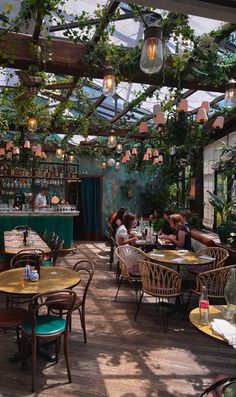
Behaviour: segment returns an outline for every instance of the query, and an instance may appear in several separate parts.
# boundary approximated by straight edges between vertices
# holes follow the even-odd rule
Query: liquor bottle
[[[209,300],[208,298],[206,286],[203,285],[201,289],[201,294],[199,300],[200,321],[200,324],[204,325],[208,325],[209,321]]]

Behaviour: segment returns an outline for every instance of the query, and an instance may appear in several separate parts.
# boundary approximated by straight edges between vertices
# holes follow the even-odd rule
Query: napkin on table
[[[170,261],[173,262],[180,263],[185,261],[185,259],[183,258],[175,258]]]
[[[211,327],[213,330],[215,332],[220,335],[226,340],[228,341],[229,345],[232,345],[235,350],[236,348],[236,327],[228,322],[228,321],[221,319],[214,319],[211,323]]]
[[[151,256],[164,257],[165,255],[164,254],[154,253],[150,253]]]

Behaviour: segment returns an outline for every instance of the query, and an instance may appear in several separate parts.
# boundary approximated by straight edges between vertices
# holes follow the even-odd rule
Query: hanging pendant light
[[[116,161],[115,167],[118,171],[120,168],[120,161]]]
[[[147,153],[145,153],[143,157],[143,161],[148,161],[149,159],[149,157]]]
[[[57,158],[61,158],[62,156],[63,151],[61,146],[60,145],[56,148],[56,152],[55,153]]]
[[[122,160],[122,164],[126,164],[127,160],[126,161],[126,156],[127,155],[123,156]]]
[[[159,162],[158,157],[154,157],[153,162],[153,164],[158,164]]]
[[[137,156],[137,148],[133,147],[131,151],[132,156]]]
[[[214,130],[215,129],[223,129],[224,123],[224,117],[222,116],[218,116],[215,120],[212,126]]]
[[[152,149],[150,147],[146,149],[146,154],[150,157],[152,157]]]
[[[41,157],[41,153],[42,151],[41,146],[42,145],[38,144],[36,146],[35,156],[37,157]]]
[[[68,158],[70,162],[73,162],[74,160],[74,155],[71,151],[71,153],[69,153],[69,157]]]
[[[108,66],[105,70],[103,82],[103,87],[102,91],[104,96],[109,97],[113,97],[116,91],[116,82],[114,72],[114,68],[113,70],[112,66]]]
[[[140,123],[139,130],[140,133],[148,133],[148,127],[147,123],[143,121],[143,122]]]
[[[198,124],[202,124],[206,122],[208,119],[206,109],[202,108],[201,107],[198,111],[196,121]]]
[[[26,149],[30,149],[30,141],[29,140],[25,140],[24,145],[25,150]]]
[[[159,126],[163,126],[165,123],[166,122],[164,113],[161,111],[162,112],[158,112],[154,119],[154,124]]]
[[[233,79],[231,79],[226,85],[225,102],[227,106],[236,106],[236,81]]]
[[[162,28],[155,25],[151,25],[145,29],[144,34],[144,42],[141,55],[140,63],[140,67],[143,72],[148,74],[152,74],[156,73],[160,71],[163,65],[163,56],[162,33]]]
[[[171,156],[175,155],[176,151],[176,147],[174,146],[172,146],[171,148],[170,146],[169,153]]]
[[[105,169],[107,164],[106,165],[106,161],[103,161],[101,167],[103,169]]]
[[[158,156],[158,161],[159,163],[163,163],[163,156],[161,155]]]
[[[188,100],[186,99],[181,99],[178,106],[178,112],[187,112],[188,110]]]
[[[34,132],[37,130],[37,121],[35,117],[30,117],[27,121],[28,129],[29,131]]]
[[[13,147],[13,143],[14,142],[11,141],[7,142],[6,147],[6,151],[8,151],[12,150],[14,146]]]
[[[117,144],[116,136],[114,135],[109,135],[107,145],[108,148],[114,148]]]
[[[205,109],[207,114],[211,113],[210,112],[210,106],[209,102],[205,101],[203,102],[202,103],[201,108]]]
[[[123,147],[121,143],[118,143],[116,146],[116,152],[120,154],[123,150]]]
[[[159,155],[159,151],[156,149],[154,149],[153,154],[154,157],[158,157]]]
[[[5,148],[0,148],[0,156],[5,156]]]
[[[42,159],[46,159],[47,157],[45,152],[43,150],[41,153],[41,157]]]
[[[15,155],[19,155],[20,153],[20,151],[18,147],[15,147],[13,150],[13,154]]]

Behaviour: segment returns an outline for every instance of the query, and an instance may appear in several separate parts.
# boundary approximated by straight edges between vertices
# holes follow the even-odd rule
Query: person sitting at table
[[[115,238],[117,246],[128,244],[134,244],[135,242],[138,238],[135,236],[129,235],[131,230],[134,226],[136,222],[136,220],[135,215],[134,215],[130,213],[126,213],[121,219],[121,217],[116,220],[118,228],[117,229]]]
[[[162,235],[162,237],[166,240],[171,242],[178,248],[182,248],[187,250],[191,250],[191,243],[190,230],[186,226],[182,224],[180,215],[178,214],[174,214],[170,216],[170,227],[174,229],[175,231],[175,235]]]
[[[124,216],[126,212],[126,208],[122,207],[116,212],[116,213],[112,215],[111,226],[115,234],[116,232],[116,231],[119,225],[117,224],[117,220],[121,220],[122,221]]]
[[[174,234],[175,230],[170,227],[170,222],[169,224],[170,219],[170,215],[174,214],[173,213],[173,211],[169,210],[167,210],[163,212],[163,218],[165,222],[159,232],[158,231],[158,236],[159,236],[163,235],[161,234],[168,235]]]
[[[186,227],[190,232],[190,227],[188,223],[189,216],[189,212],[186,210],[182,210],[177,213],[180,215],[182,224],[186,226]]]
[[[154,232],[159,232],[162,228],[165,222],[164,218],[163,220],[162,212],[160,210],[154,209],[152,215],[150,215],[149,220],[149,225],[154,227],[153,228]]]

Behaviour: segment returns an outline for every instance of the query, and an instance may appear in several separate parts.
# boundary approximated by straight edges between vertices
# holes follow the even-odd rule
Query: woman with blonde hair
[[[181,215],[177,214],[172,214],[174,215],[170,215],[170,221],[169,219],[170,227],[175,230],[175,235],[162,235],[163,238],[171,242],[178,248],[182,248],[187,250],[191,250],[191,240],[190,231],[188,227],[182,223]]]

